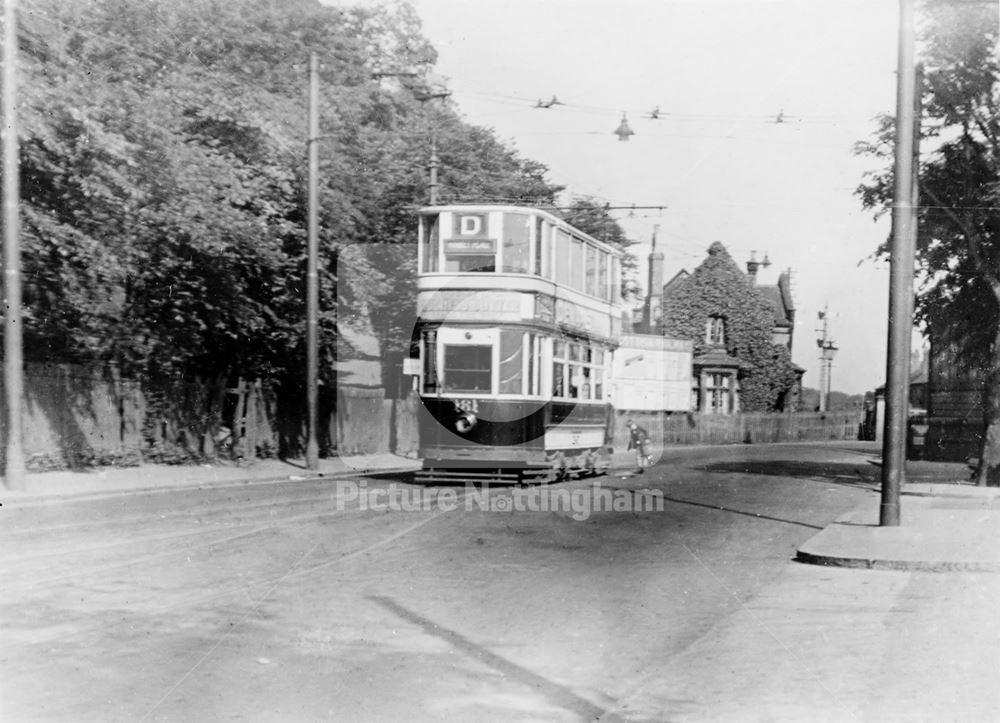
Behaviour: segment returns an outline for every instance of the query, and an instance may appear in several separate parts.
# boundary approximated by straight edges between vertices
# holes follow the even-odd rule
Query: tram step
[[[491,470],[449,470],[430,468],[432,469],[421,469],[415,473],[415,481],[419,483],[448,482],[468,481],[473,482],[489,481],[494,482],[518,482],[521,474],[517,471]]]

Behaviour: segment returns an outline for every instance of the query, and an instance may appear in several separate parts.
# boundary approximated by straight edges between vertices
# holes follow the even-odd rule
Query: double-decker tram
[[[600,472],[610,464],[610,362],[621,327],[622,308],[619,288],[621,252],[541,209],[495,205],[430,206],[419,211],[418,296],[413,355],[419,355],[420,427],[421,481],[553,481],[564,476]]]

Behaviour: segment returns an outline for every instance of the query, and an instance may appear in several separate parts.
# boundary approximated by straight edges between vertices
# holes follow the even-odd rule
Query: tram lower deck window
[[[443,386],[445,391],[492,393],[492,345],[446,345],[444,351]]]

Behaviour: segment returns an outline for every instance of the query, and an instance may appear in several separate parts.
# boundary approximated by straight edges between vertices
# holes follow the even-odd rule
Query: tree
[[[774,316],[769,303],[750,281],[721,243],[715,242],[709,248],[708,257],[665,298],[662,317],[663,333],[669,337],[693,340],[693,353],[696,358],[711,348],[705,338],[706,324],[711,316],[722,316],[725,320],[725,348],[727,353],[743,363],[740,375],[740,405],[744,411],[772,411],[780,408],[785,394],[795,383],[796,377],[787,347],[772,343]]]
[[[918,214],[917,271],[920,284],[915,301],[916,318],[931,334],[936,346],[951,346],[958,350],[957,361],[967,370],[984,378],[984,436],[977,477],[980,484],[1000,485],[1000,181],[1000,67],[997,60],[998,5],[954,0],[927,0],[922,4],[921,55],[926,68],[922,97],[922,151],[918,174],[920,202]],[[858,151],[886,162],[887,169],[870,174],[858,189],[864,207],[880,215],[890,208],[893,191],[891,163],[893,147],[893,120],[884,117],[873,141],[859,144]],[[888,256],[888,244],[884,244],[877,253]]]
[[[426,202],[430,129],[438,134],[446,200],[552,200],[559,189],[545,181],[546,167],[521,157],[487,129],[466,124],[450,104],[420,102],[436,57],[410,4],[389,0],[339,10],[312,0],[96,0],[87,4],[37,0],[19,22],[24,70],[21,135],[26,357],[37,360],[117,363],[125,371],[167,391],[159,397],[171,402],[170,387],[195,377],[223,384],[238,376],[275,378],[291,392],[304,383],[306,220],[306,65],[311,52],[320,58],[320,301],[321,379],[333,388],[339,308],[409,310],[414,304],[412,263],[406,253],[354,254],[362,284],[341,284],[336,260],[344,247],[414,248],[415,206]],[[387,346],[406,346],[405,325],[391,314],[377,314]]]

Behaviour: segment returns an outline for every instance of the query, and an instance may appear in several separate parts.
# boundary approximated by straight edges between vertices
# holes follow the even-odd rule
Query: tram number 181
[[[479,409],[478,400],[472,399],[461,399],[454,401],[455,410],[458,412],[470,412],[478,415]]]

